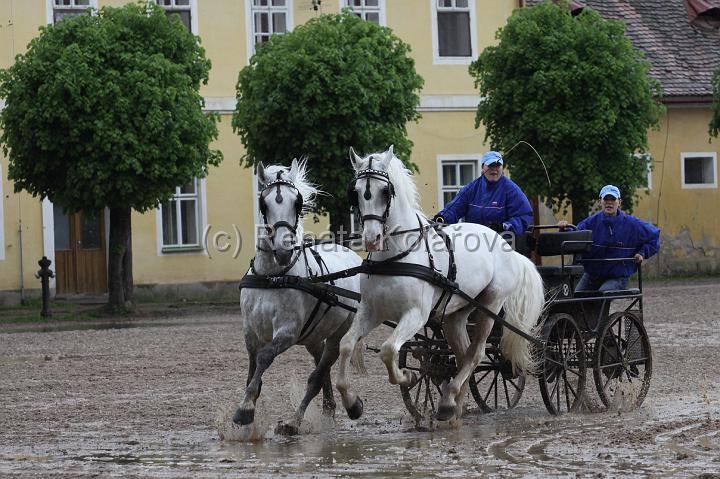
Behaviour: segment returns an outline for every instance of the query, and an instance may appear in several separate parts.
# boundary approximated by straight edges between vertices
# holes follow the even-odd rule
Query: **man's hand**
[[[445,219],[440,215],[438,214],[433,217],[433,221],[437,223],[445,223]]]
[[[569,223],[565,220],[560,220],[557,224],[557,225],[561,231],[567,228]]]
[[[634,259],[635,263],[640,264],[643,262],[644,258],[640,253],[636,253],[634,256]]]

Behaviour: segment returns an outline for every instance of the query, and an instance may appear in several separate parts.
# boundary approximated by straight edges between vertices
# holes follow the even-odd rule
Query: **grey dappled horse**
[[[308,378],[306,393],[293,418],[277,426],[276,433],[297,434],[308,404],[323,388],[323,413],[334,414],[335,404],[329,371],[339,355],[339,342],[353,321],[353,313],[339,307],[318,303],[318,299],[306,292],[291,288],[275,289],[242,288],[240,297],[241,313],[249,362],[247,385],[244,398],[232,419],[236,424],[247,425],[254,421],[255,404],[261,390],[262,376],[277,356],[296,344],[303,345],[314,358],[316,367]],[[269,277],[317,275],[355,267],[361,263],[361,258],[354,252],[337,244],[324,244],[313,247],[314,253],[303,247],[303,213],[314,206],[314,199],[318,191],[306,178],[306,163],[293,160],[291,167],[258,165],[258,179],[264,186],[259,196],[259,207],[264,223],[263,234],[258,235],[256,254],[248,274]],[[335,285],[357,293],[359,289],[359,277],[336,280]],[[356,307],[358,302],[345,298],[340,299],[347,305]]]

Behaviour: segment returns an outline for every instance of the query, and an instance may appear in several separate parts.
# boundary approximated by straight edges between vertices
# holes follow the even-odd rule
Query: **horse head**
[[[387,231],[386,225],[395,193],[395,188],[390,178],[390,171],[391,163],[394,157],[392,144],[386,152],[369,154],[363,158],[359,157],[351,147],[350,150],[350,160],[356,174],[348,189],[348,195],[351,205],[357,208],[361,220],[363,231],[363,243],[366,251],[377,251],[382,249]]]
[[[304,213],[305,201],[298,182],[304,181],[305,169],[305,162],[293,159],[291,166],[287,167],[272,165],[266,168],[262,163],[258,163],[257,172],[258,180],[263,186],[258,198],[258,204],[265,230],[267,234],[259,238],[258,249],[273,253],[276,262],[281,266],[285,266],[289,264],[298,243],[298,226],[302,227],[301,219]]]

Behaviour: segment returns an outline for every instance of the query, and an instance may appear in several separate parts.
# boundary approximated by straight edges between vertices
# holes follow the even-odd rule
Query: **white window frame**
[[[438,16],[438,0],[429,0],[432,12],[431,19],[433,50],[433,64],[446,65],[468,65],[478,56],[477,43],[477,29],[476,0],[468,0],[468,5],[467,9],[463,8],[457,9],[451,9],[443,8],[442,11],[469,11],[470,21],[470,28],[471,54],[467,57],[454,57],[440,56],[439,49]]]
[[[681,154],[681,162],[680,166],[681,178],[681,185],[682,189],[704,189],[717,188],[717,180],[718,176],[717,165],[717,152],[685,152]],[[694,184],[686,184],[685,175],[685,160],[688,158],[697,158],[700,157],[711,157],[713,166],[713,179],[712,183]]]
[[[85,6],[75,6],[74,4],[75,0],[70,0],[74,5],[67,6],[58,6],[57,9],[60,10],[74,10],[76,9],[81,11],[85,10],[89,8],[98,9],[98,0],[89,0],[89,5]],[[55,0],[46,0],[46,23],[50,25],[54,24],[54,13],[56,9]]]
[[[5,198],[3,194],[3,187],[4,177],[2,171],[2,165],[0,162],[0,261],[5,260],[5,251],[4,228],[4,204]]]
[[[341,0],[339,3],[341,12],[345,8],[350,8],[355,13],[359,13],[361,18],[367,21],[366,17],[367,13],[379,13],[379,25],[383,26],[387,26],[386,11],[386,0],[378,0],[378,7],[368,7],[363,3],[367,0],[362,0],[363,6],[357,7],[350,4],[354,1],[352,0]]]
[[[276,12],[284,12],[286,15],[286,33],[292,31],[294,23],[293,14],[293,0],[285,0],[285,5],[280,7],[274,7],[270,5],[272,0],[268,0],[268,6],[262,6],[258,7],[254,6],[254,0],[245,0],[246,20],[247,50],[247,64],[255,52],[255,39],[256,33],[254,30],[255,26],[254,17],[254,12],[259,11],[271,13]],[[270,32],[271,35],[275,32]]]
[[[198,9],[197,0],[189,0],[189,5],[176,5],[176,0],[171,0],[172,5],[168,6],[162,5],[157,5],[166,10],[185,10],[190,11],[190,15],[191,33],[194,35],[199,35],[198,20]],[[157,4],[157,0],[149,0],[154,3]]]
[[[204,254],[205,252],[203,245],[205,233],[208,227],[207,222],[206,179],[193,178],[196,183],[196,194],[187,194],[177,195],[180,187],[176,187],[176,193],[172,198],[178,197],[183,198],[196,197],[196,203],[197,243],[191,244],[164,245],[162,211],[162,203],[156,210],[156,222],[157,254],[160,256],[168,254],[173,255],[180,253]],[[178,230],[181,231],[181,210],[178,206],[176,210]]]
[[[455,191],[456,187],[446,187],[443,183],[443,166],[447,164],[453,164],[457,165],[462,164],[473,164],[475,169],[475,174],[473,180],[480,176],[481,170],[482,154],[472,153],[474,154],[456,155],[437,155],[437,177],[438,181],[437,202],[437,206],[436,211],[441,211],[444,207],[444,193],[450,191]],[[456,190],[459,191],[465,185],[459,185]]]

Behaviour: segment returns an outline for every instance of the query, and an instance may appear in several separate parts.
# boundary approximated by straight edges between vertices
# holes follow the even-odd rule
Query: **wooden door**
[[[106,245],[104,215],[103,211],[94,212],[83,212],[68,214],[56,206],[54,210],[55,226],[55,258],[56,290],[58,294],[104,294],[107,290]]]

